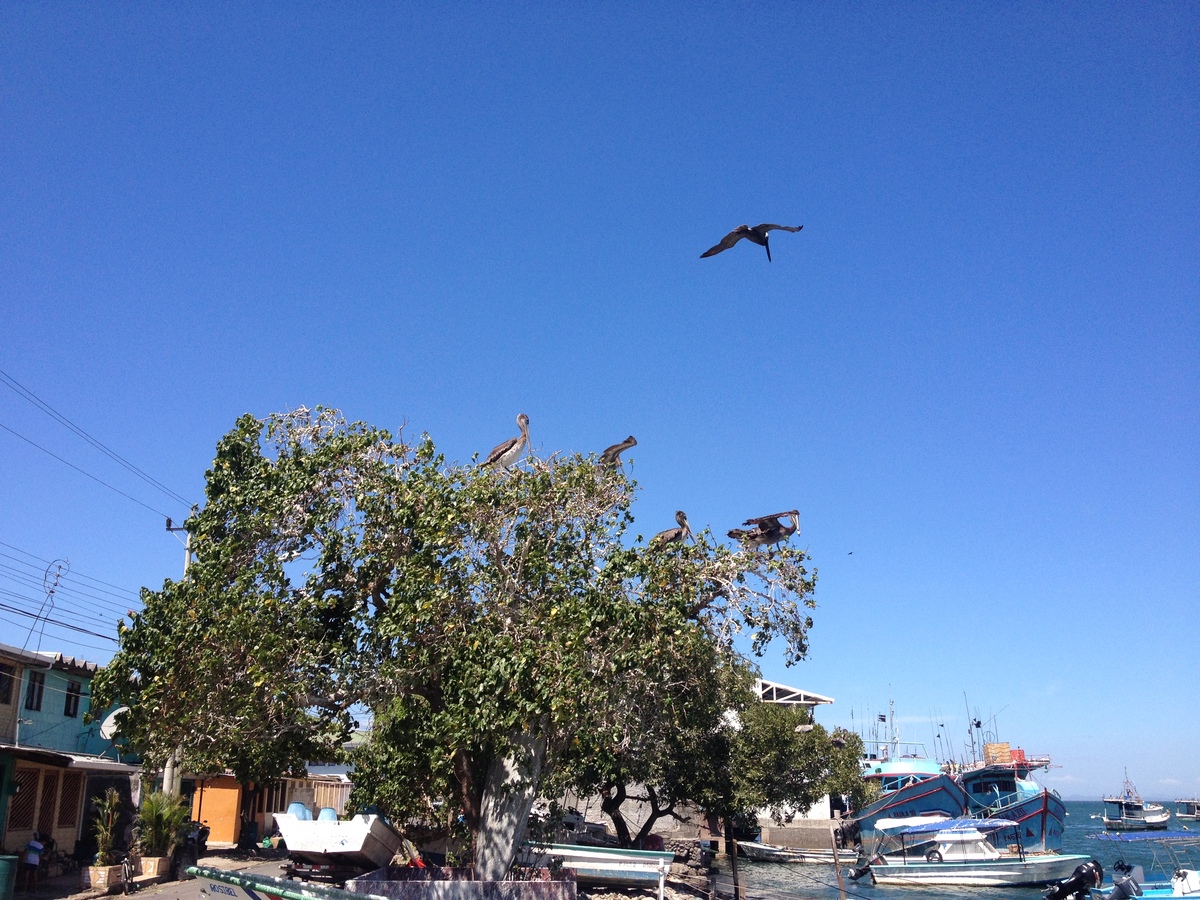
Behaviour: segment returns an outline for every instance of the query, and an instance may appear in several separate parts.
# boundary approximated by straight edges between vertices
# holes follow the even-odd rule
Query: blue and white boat
[[[1050,767],[1051,760],[1049,756],[1029,757],[1019,748],[1010,750],[1004,743],[1003,752],[984,757],[986,761],[953,768],[967,796],[967,812],[977,818],[1010,820],[1016,823],[1018,840],[1025,852],[1060,851],[1062,846],[1066,814],[1065,805],[1057,792],[1045,788],[1031,777],[1033,771]]]
[[[920,744],[908,744],[894,740],[868,745],[868,756],[863,762],[863,778],[879,787],[879,797],[852,816],[864,854],[870,857],[881,835],[876,832],[876,823],[882,819],[902,819],[924,816],[958,817],[964,814],[967,808],[967,794],[954,777],[943,772],[942,765],[935,760],[927,758]]]

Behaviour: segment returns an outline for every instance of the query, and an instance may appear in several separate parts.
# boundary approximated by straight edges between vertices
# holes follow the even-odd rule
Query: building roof
[[[7,657],[28,666],[60,670],[90,678],[95,675],[99,668],[98,664],[73,657],[68,657],[59,652],[45,651],[31,651],[0,643],[0,657]]]

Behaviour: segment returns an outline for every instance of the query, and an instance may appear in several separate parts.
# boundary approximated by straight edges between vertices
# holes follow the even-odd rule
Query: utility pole
[[[178,768],[180,754],[180,749],[176,748],[167,759],[164,764],[163,777],[163,792],[171,796],[179,796],[181,792],[181,773]],[[186,526],[174,526],[171,517],[166,518],[166,529],[169,533],[182,531],[186,533],[185,546],[185,556],[183,570],[183,580],[187,580],[191,556],[191,533]],[[191,511],[192,518],[197,514],[198,507],[194,504]]]

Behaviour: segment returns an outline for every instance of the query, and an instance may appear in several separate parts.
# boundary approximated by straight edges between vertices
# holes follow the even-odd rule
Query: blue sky
[[[1119,787],[1125,768],[1147,796],[1167,797],[1200,791],[1197,592],[1200,587],[1200,9],[1193,4],[690,4],[502,6],[498,5],[3,4],[0,15],[0,370],[182,497],[199,500],[215,444],[237,417],[321,403],[381,426],[429,432],[450,457],[464,460],[515,432],[515,414],[526,411],[538,452],[599,449],[633,433],[639,531],[670,527],[675,508],[720,534],[747,517],[796,506],[820,577],[810,659],[789,671],[777,652],[762,661],[765,676],[837,698],[820,720],[844,725],[896,705],[904,737],[932,743],[934,720],[966,740],[966,706],[995,721],[997,738],[1056,758],[1046,783],[1085,798]],[[157,513],[183,518],[187,508],[122,469],[2,385],[0,423],[153,508],[145,509],[0,429],[0,641],[23,644],[48,560],[71,560],[55,615],[105,634],[136,588],[179,575],[183,551]],[[774,262],[746,242],[712,259],[697,258],[735,224],[804,224],[772,241]],[[50,626],[40,643],[105,661],[109,641]]]

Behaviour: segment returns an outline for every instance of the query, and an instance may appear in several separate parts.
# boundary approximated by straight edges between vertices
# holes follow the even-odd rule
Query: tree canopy
[[[94,683],[99,708],[117,699],[129,706],[122,731],[153,764],[178,751],[183,766],[197,773],[229,769],[242,780],[270,780],[314,760],[332,758],[353,727],[352,712],[361,703],[375,716],[370,741],[356,755],[355,797],[401,820],[441,818],[467,825],[480,871],[507,867],[538,782],[552,778],[599,785],[618,770],[669,786],[672,795],[711,793],[714,780],[693,777],[698,750],[721,738],[720,713],[746,686],[741,639],[756,653],[778,638],[789,664],[805,657],[815,581],[802,550],[731,548],[700,532],[693,543],[655,544],[634,533],[631,506],[636,486],[623,470],[582,455],[529,456],[512,470],[446,462],[426,435],[413,442],[319,408],[258,419],[245,415],[220,443],[207,479],[205,506],[187,523],[195,556],[186,578],[143,593],[143,607],[120,632],[120,651]],[[661,754],[666,723],[680,752]]]

